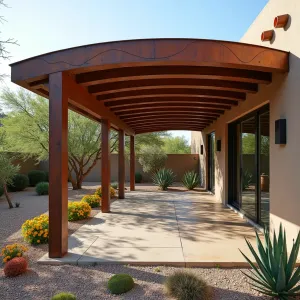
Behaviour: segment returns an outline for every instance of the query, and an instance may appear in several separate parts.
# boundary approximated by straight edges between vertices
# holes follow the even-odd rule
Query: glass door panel
[[[269,112],[259,115],[259,126],[260,138],[259,136],[260,148],[259,170],[260,178],[260,223],[268,227],[269,225],[269,220],[270,198],[270,179],[269,166],[270,162],[269,149],[269,141],[270,137],[269,130]]]
[[[257,118],[253,117],[241,123],[241,133],[240,137],[241,141],[241,155],[240,157],[241,161],[240,178],[241,198],[242,210],[253,219],[255,220],[257,219],[256,182],[256,147],[257,149],[256,140],[256,119]]]
[[[214,193],[215,189],[215,132],[212,132],[212,133],[208,135],[208,166],[209,176],[208,189],[212,192]]]

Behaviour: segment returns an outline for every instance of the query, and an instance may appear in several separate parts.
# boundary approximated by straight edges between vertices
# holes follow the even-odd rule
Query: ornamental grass
[[[28,249],[27,247],[21,244],[16,243],[14,244],[8,245],[3,248],[2,247],[1,255],[3,258],[3,263],[5,263],[11,260],[16,257],[22,257],[23,255]]]
[[[89,204],[87,202],[79,201],[75,201],[73,202],[69,202],[68,205],[68,220],[71,221],[75,221],[85,219],[89,217],[91,212],[91,208]]]
[[[41,215],[36,217],[25,221],[22,226],[22,234],[24,238],[25,241],[31,244],[36,245],[48,243],[49,235],[49,219],[48,215],[43,214]]]
[[[95,194],[93,195],[87,195],[82,198],[81,201],[88,203],[91,208],[99,207],[101,202],[101,197],[99,195]]]
[[[112,198],[116,196],[116,190],[112,187],[110,185],[110,197]],[[95,195],[99,195],[97,196],[102,197],[102,188],[100,185],[100,187],[96,189],[95,194]]]

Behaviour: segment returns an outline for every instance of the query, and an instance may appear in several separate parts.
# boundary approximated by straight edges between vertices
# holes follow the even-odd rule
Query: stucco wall
[[[183,174],[187,171],[198,171],[199,159],[199,155],[187,154],[169,154],[165,166],[167,168],[171,168],[176,176],[176,181],[181,181]],[[101,162],[100,160],[84,180],[90,182],[101,182]],[[118,154],[111,154],[111,181],[118,181]],[[151,176],[148,174],[146,174],[142,171],[142,167],[137,160],[136,163],[136,172],[140,172],[143,176],[143,182],[151,182]],[[126,160],[125,169],[126,173],[125,174],[125,180],[128,181],[130,180],[129,167],[129,162],[130,161]],[[48,162],[44,162],[39,165],[42,170],[48,171],[49,167]]]
[[[270,0],[251,26],[242,38],[241,42],[267,46],[291,52],[290,57],[290,70],[288,74],[279,74],[273,75],[273,82],[268,85],[260,85],[258,94],[247,95],[247,100],[224,114],[220,119],[202,132],[192,132],[192,153],[199,153],[199,148],[202,143],[206,146],[206,134],[212,131],[216,131],[216,139],[222,138],[222,152],[216,152],[216,198],[226,204],[228,191],[227,186],[228,181],[227,174],[228,169],[227,162],[227,143],[228,139],[227,132],[228,128],[227,124],[266,103],[270,102],[270,172],[271,176],[270,189],[270,221],[271,229],[278,228],[281,221],[287,231],[290,242],[295,237],[300,228],[300,200],[299,196],[300,168],[299,156],[300,152],[300,119],[299,115],[300,109],[300,44],[299,40],[300,18],[300,0]],[[275,37],[271,43],[260,41],[261,32],[266,30],[273,29],[273,21],[275,16],[289,13],[291,17],[291,23],[288,29],[275,29]],[[287,142],[286,146],[275,145],[275,119],[286,118],[287,122]],[[200,155],[200,166],[206,173],[206,149],[204,155]],[[204,179],[204,187],[207,184]]]

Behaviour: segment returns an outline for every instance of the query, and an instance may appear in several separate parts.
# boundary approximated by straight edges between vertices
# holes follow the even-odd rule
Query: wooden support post
[[[110,121],[106,119],[103,119],[101,124],[102,128],[102,136],[101,134],[102,142],[102,146],[101,144],[102,150],[102,157],[101,161],[102,167],[102,176],[101,174],[102,182],[101,186],[102,188],[102,196],[101,209],[103,213],[107,213],[110,212],[110,181],[111,177],[110,172]]]
[[[118,134],[119,140],[119,144],[118,163],[118,195],[119,199],[124,199],[125,197],[125,135],[124,130],[119,130]]]
[[[49,258],[57,258],[62,257],[68,252],[68,98],[67,87],[64,83],[64,75],[61,72],[57,73],[49,74],[49,172],[49,244]]]
[[[134,142],[135,144],[135,140],[134,136],[130,136],[130,190],[133,191],[135,190],[135,147]]]

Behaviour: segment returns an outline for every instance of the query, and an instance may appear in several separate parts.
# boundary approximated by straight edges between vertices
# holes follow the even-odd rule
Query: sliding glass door
[[[215,191],[215,132],[213,132],[208,135],[208,190],[212,192],[213,194]]]
[[[228,159],[229,167],[229,202],[242,211],[252,220],[264,226],[269,226],[269,187],[270,182],[269,171],[269,107],[267,106],[229,125],[229,146],[228,150],[229,155]]]

